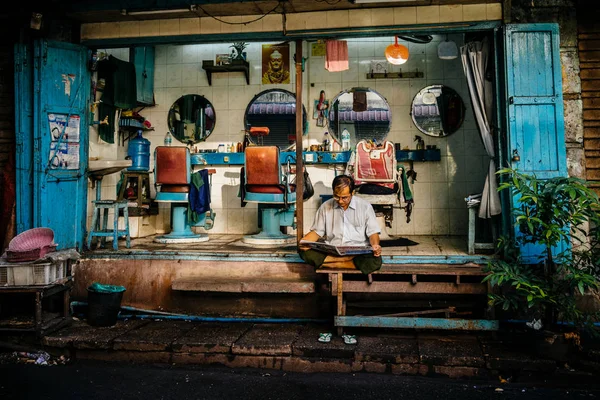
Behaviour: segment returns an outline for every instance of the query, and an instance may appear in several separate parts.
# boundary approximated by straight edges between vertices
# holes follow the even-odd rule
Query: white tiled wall
[[[396,210],[391,234],[429,234],[440,235],[466,234],[468,217],[464,199],[469,193],[481,192],[487,169],[487,157],[478,135],[472,112],[460,58],[453,60],[440,60],[437,56],[437,47],[441,40],[447,40],[445,36],[437,36],[428,44],[402,43],[410,49],[409,61],[405,65],[392,67],[391,71],[424,71],[424,79],[365,79],[371,60],[381,60],[386,46],[394,42],[392,37],[348,39],[350,70],[334,73],[324,70],[324,57],[310,55],[310,43],[304,43],[303,48],[307,60],[304,75],[303,101],[308,112],[310,129],[303,143],[304,147],[320,142],[325,128],[317,127],[312,117],[312,105],[321,90],[325,90],[327,98],[331,99],[342,90],[358,86],[371,88],[386,98],[392,110],[392,124],[388,139],[405,147],[415,148],[414,135],[421,135],[427,144],[436,144],[441,150],[442,158],[440,162],[414,162],[417,180],[411,184],[415,201],[411,222],[407,224],[404,210]],[[246,50],[251,69],[249,86],[242,72],[212,74],[212,86],[208,85],[205,71],[201,68],[202,60],[214,60],[215,53],[230,53],[230,43],[218,44],[162,45],[156,47],[155,72],[155,90],[156,106],[146,108],[140,113],[151,122],[155,130],[143,135],[152,142],[151,154],[157,145],[161,145],[167,130],[167,113],[171,105],[181,96],[187,94],[199,94],[205,96],[215,107],[217,123],[212,134],[199,148],[216,148],[219,143],[241,142],[245,108],[254,96],[264,90],[278,87],[295,92],[294,65],[290,66],[292,81],[285,85],[261,85],[261,43],[250,43]],[[410,116],[410,105],[415,94],[429,84],[444,84],[456,90],[465,102],[467,113],[464,123],[458,131],[446,138],[434,138],[423,135],[415,128]],[[238,195],[240,180],[240,166],[224,167],[219,166],[213,178],[212,205],[217,214],[214,227],[209,233],[254,233],[257,229],[257,206],[249,203],[242,209]],[[308,170],[315,188],[315,196],[304,203],[305,232],[309,229],[316,210],[320,204],[319,194],[331,194],[330,184],[336,173],[334,166],[310,166]],[[90,154],[125,156],[126,149],[115,145],[100,145],[92,133]],[[161,206],[156,227],[158,231],[169,230],[169,208]],[[114,198],[117,173],[103,185],[103,195]],[[463,42],[461,33],[447,36],[461,46]],[[116,50],[113,55],[126,60],[128,52],[119,57]],[[290,55],[295,53],[294,44],[290,43]]]

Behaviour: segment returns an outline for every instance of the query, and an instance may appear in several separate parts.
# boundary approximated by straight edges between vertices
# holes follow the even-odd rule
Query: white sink
[[[89,176],[93,179],[102,179],[103,176],[121,171],[121,170],[129,167],[133,164],[131,160],[102,160],[90,160],[88,166]]]

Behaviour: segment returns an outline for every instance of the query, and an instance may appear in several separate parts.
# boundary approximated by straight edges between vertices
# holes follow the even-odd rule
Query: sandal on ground
[[[345,344],[350,345],[357,344],[357,340],[355,335],[353,335],[344,334],[342,337],[344,341]]]
[[[319,336],[318,341],[324,343],[328,343],[331,341],[332,335],[331,333],[320,333]]]

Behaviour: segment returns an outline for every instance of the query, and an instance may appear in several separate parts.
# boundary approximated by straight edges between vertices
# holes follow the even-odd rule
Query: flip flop
[[[332,335],[331,333],[320,333],[319,336],[318,341],[324,343],[328,343],[331,341]]]
[[[357,340],[355,335],[351,335],[345,334],[341,336],[343,337],[344,343],[348,345],[352,345],[357,344]]]

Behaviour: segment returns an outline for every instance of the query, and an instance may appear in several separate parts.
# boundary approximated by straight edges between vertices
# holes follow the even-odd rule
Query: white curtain
[[[490,56],[488,39],[486,37],[481,41],[470,42],[461,47],[461,57],[464,70],[467,80],[472,104],[483,145],[490,159],[480,205],[479,218],[490,218],[501,213],[501,207],[500,198],[497,188],[494,142],[492,128],[489,121],[492,117],[493,107],[493,89],[492,82],[485,77]]]

